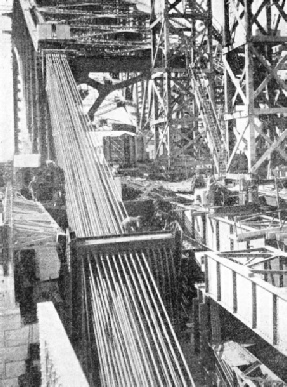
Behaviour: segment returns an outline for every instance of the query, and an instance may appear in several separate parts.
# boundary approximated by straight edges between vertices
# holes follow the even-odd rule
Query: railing
[[[287,293],[285,288],[277,288],[256,277],[248,268],[237,264],[225,258],[220,257],[214,253],[208,252],[205,257],[205,279],[206,293],[218,303],[234,315],[247,326],[252,329],[269,343],[286,356],[287,354],[287,332],[286,328],[287,320]]]
[[[42,386],[79,387],[87,387],[89,386],[78,360],[57,313],[51,301],[37,304],[38,310],[40,343],[40,355],[42,379]]]

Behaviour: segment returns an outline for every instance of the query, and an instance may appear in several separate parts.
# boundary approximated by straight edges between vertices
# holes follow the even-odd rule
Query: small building
[[[90,132],[90,137],[96,149],[101,160],[105,159],[109,164],[118,164],[122,166],[133,166],[139,161],[145,160],[145,155],[144,140],[143,136],[139,136],[132,132],[128,131],[119,130],[115,131],[109,130]]]

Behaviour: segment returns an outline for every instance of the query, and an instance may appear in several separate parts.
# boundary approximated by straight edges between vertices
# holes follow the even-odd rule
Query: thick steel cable
[[[161,378],[158,368],[158,363],[156,362],[154,350],[151,345],[152,343],[148,335],[148,333],[144,325],[144,320],[141,312],[140,311],[138,303],[136,299],[130,283],[126,285],[123,281],[123,278],[119,277],[119,274],[117,270],[117,278],[115,275],[114,271],[111,267],[111,263],[107,260],[107,263],[102,263],[107,265],[106,269],[108,268],[110,272],[113,279],[113,283],[117,283],[120,289],[120,293],[125,300],[129,300],[133,306],[135,315],[138,322],[142,336],[144,340],[143,344],[146,345],[148,355],[149,355],[146,359],[146,364],[150,363],[149,359],[151,359],[152,365],[150,369],[154,371],[156,379],[156,385],[165,385],[163,380]],[[108,260],[108,256],[103,258]],[[101,271],[99,271],[98,275],[101,275]],[[137,374],[137,369],[133,371]],[[147,385],[149,385],[147,381]]]
[[[116,311],[125,311],[129,317],[125,320],[127,321],[122,321],[124,327],[129,321],[132,322],[133,330],[130,330],[130,335],[125,337],[132,338],[134,335],[134,339],[138,344],[138,349],[133,353],[132,351],[130,354],[131,358],[135,358],[142,359],[142,361],[138,363],[142,370],[144,368],[146,369],[148,379],[151,381],[151,384],[147,384],[147,380],[145,381],[145,385],[153,385],[152,382],[154,379],[148,366],[148,362],[145,358],[148,352],[144,350],[146,349],[142,344],[142,340],[139,331],[135,322],[135,316],[131,308],[131,302],[127,292],[124,286],[120,289],[118,283],[113,281],[116,291],[117,296],[122,300],[122,306],[125,308],[116,308]],[[108,274],[104,264],[103,267],[105,276]],[[118,282],[122,284],[122,280]],[[111,269],[111,275],[113,272]],[[110,286],[110,291],[112,291],[111,288]],[[108,265],[110,270],[110,265]],[[108,259],[108,257],[105,258]]]
[[[132,273],[133,271],[138,278],[139,290],[139,296],[142,301],[141,305],[143,309],[145,309],[150,312],[150,316],[151,330],[154,329],[157,334],[156,338],[158,345],[158,354],[160,362],[166,362],[167,366],[166,369],[167,373],[166,377],[167,381],[171,379],[172,380],[176,381],[177,385],[179,383],[174,366],[173,361],[170,355],[170,351],[166,344],[164,341],[164,336],[161,334],[158,335],[158,332],[161,332],[160,325],[158,322],[157,306],[154,310],[151,300],[151,295],[147,293],[147,289],[143,283],[141,275],[137,275],[138,270],[135,264],[133,254],[131,254],[128,258],[125,254],[125,258],[129,268],[129,272]],[[133,265],[129,265],[130,262]],[[133,275],[131,279],[134,279]]]
[[[168,316],[160,295],[152,274],[150,268],[147,263],[145,257],[142,252],[142,268],[146,281],[148,287],[150,287],[150,293],[155,297],[154,301],[157,307],[161,307],[161,309],[165,318],[166,324],[170,332],[166,333],[168,337],[173,338],[174,342],[174,346],[170,347],[176,349],[179,355],[179,359],[181,360],[185,370],[187,373],[187,378],[191,384],[191,386],[195,386],[187,365],[184,355],[179,344],[172,326],[170,322],[169,316]],[[138,257],[137,253],[135,257]]]
[[[88,198],[88,194],[85,193],[85,185],[83,184],[79,184],[79,179],[75,175],[78,171],[73,168],[69,168],[67,169],[71,171],[70,178],[73,182],[69,186],[73,189],[67,189],[68,193],[78,192],[80,197],[76,198],[75,203],[78,207],[78,211],[83,213],[87,212],[87,215],[83,217],[82,222],[86,222],[85,229],[87,233],[87,226],[88,228],[87,222],[89,218],[89,214],[85,208],[79,208],[80,205],[80,207],[84,205],[82,204],[86,202],[82,200],[83,196],[87,198]],[[69,148],[69,141],[66,141],[66,145],[68,144]],[[71,196],[73,197],[73,195],[68,195],[68,197]],[[67,186],[69,183],[69,181],[67,181]],[[73,198],[71,201],[73,202]],[[77,231],[77,227],[76,230],[74,231]],[[78,232],[77,235],[79,235]],[[92,207],[91,210],[93,209]]]
[[[170,352],[173,358],[174,363],[176,367],[176,371],[178,374],[181,383],[185,383],[185,378],[180,367],[178,367],[178,359],[172,344],[170,340],[170,336],[167,331],[166,327],[163,321],[161,314],[159,313],[158,304],[155,299],[149,280],[142,264],[142,260],[147,264],[146,259],[144,255],[140,257],[138,253],[134,253],[135,259],[128,260],[133,264],[135,272],[138,272],[137,265],[138,265],[141,271],[143,279],[142,286],[143,289],[147,289],[149,292],[145,291],[144,294],[149,302],[150,303],[149,307],[150,309],[153,307],[157,314],[158,324],[163,335],[168,344]],[[184,357],[182,356],[182,360],[185,361]],[[130,258],[132,258],[131,256],[130,254]]]
[[[100,374],[101,380],[104,386],[117,386],[117,380],[113,377],[112,358],[113,354],[108,350],[106,350],[106,344],[105,335],[102,329],[102,319],[98,319],[94,317],[93,322],[94,324],[94,335],[96,339],[97,346],[99,354],[99,358],[101,366],[100,369]],[[101,312],[98,303],[98,299],[92,283],[92,277],[90,277],[91,286],[92,292],[92,310],[94,316]]]
[[[117,233],[121,232],[121,221],[126,216],[122,203],[119,203],[116,189],[113,181],[106,164],[101,164],[92,143],[86,134],[89,132],[89,126],[87,120],[83,118],[78,92],[75,82],[72,77],[71,71],[66,70],[67,62],[63,57],[55,54],[51,54],[47,56],[47,73],[51,73],[55,81],[61,87],[47,87],[48,98],[52,106],[52,116],[55,109],[59,108],[58,103],[66,106],[66,110],[68,110],[68,121],[66,113],[61,117],[57,117],[58,120],[62,118],[62,131],[57,135],[63,138],[56,145],[56,151],[60,154],[65,152],[68,153],[68,159],[60,155],[60,159],[64,161],[64,170],[73,170],[77,178],[73,179],[70,172],[71,183],[67,185],[67,191],[73,190],[76,184],[72,184],[73,180],[79,180],[84,191],[81,200],[95,204],[87,211],[81,208],[81,204],[77,203],[76,209],[79,213],[83,213],[87,212],[87,217],[92,216],[92,221],[89,221],[90,225],[90,230],[86,230],[89,236]],[[63,146],[68,143],[70,149],[66,152]],[[97,214],[90,214],[95,208],[97,206]],[[100,229],[95,226],[100,219]],[[58,101],[57,105],[53,104],[53,101]],[[58,93],[58,98],[54,95]],[[76,202],[81,201],[76,198]],[[91,167],[88,171],[87,166]],[[70,128],[69,122],[72,124]]]
[[[144,332],[147,342],[152,342],[151,353],[156,356],[155,366],[158,368],[160,381],[156,382],[147,377],[144,385],[157,385],[162,386],[166,385],[183,386],[193,385],[180,348],[174,343],[169,340],[172,335],[169,331],[170,327],[167,321],[163,321],[161,314],[158,309],[158,303],[148,276],[144,272],[144,266],[141,261],[146,258],[139,255],[132,254],[129,256],[124,253],[119,256],[110,256],[93,257],[93,262],[96,262],[96,271],[93,270],[91,276],[97,278],[101,275],[101,279],[98,283],[102,283],[98,292],[98,297],[101,297],[108,292],[113,300],[114,304],[113,310],[127,310],[127,303],[129,308],[134,308],[137,318],[135,321],[142,322],[142,332]],[[134,334],[134,331],[128,330],[129,335],[122,330],[121,342],[124,339],[130,342],[130,334]],[[140,380],[142,380],[139,374],[137,374],[138,385],[141,385]],[[115,319],[114,322],[119,321],[124,322],[117,313],[119,320]],[[105,305],[110,311],[112,305]],[[132,320],[129,314],[127,321]],[[141,276],[139,276],[139,270],[141,266]],[[136,337],[132,340],[136,343]],[[138,355],[136,359],[142,359]],[[150,316],[145,315],[147,311]],[[123,301],[119,302],[119,297]],[[155,371],[152,367],[150,371]],[[164,372],[165,376],[161,373]]]
[[[93,254],[89,256],[84,275],[88,275],[89,279],[84,286],[90,286],[90,299],[94,334],[99,354],[101,380],[104,386],[194,386],[184,358],[153,278],[144,251],[136,253],[98,256]],[[69,222],[72,226],[78,237],[98,236],[112,234],[119,234],[123,232],[121,224],[126,214],[123,204],[119,199],[110,170],[105,161],[100,159],[95,150],[91,137],[92,125],[82,111],[81,101],[77,87],[65,56],[56,54],[47,54],[47,91],[57,156],[65,172]],[[154,252],[147,257],[157,265],[156,273],[159,274],[157,263],[158,258],[163,266],[160,271],[163,284],[171,289],[173,280],[164,277],[169,274],[169,264],[170,252],[158,250],[155,257]],[[87,310],[87,299],[84,303]],[[170,309],[174,310],[171,302]],[[115,350],[116,356],[112,355]]]
[[[154,351],[151,345],[150,337],[146,328],[144,322],[146,322],[146,311],[140,312],[140,308],[139,304],[137,300],[137,296],[134,291],[131,283],[128,278],[125,272],[123,277],[118,266],[117,265],[116,258],[113,254],[112,260],[107,259],[106,263],[108,268],[114,282],[118,284],[122,295],[125,299],[129,301],[132,306],[138,323],[144,339],[144,343],[147,347],[147,353],[149,358],[151,359],[150,368],[154,370],[156,378],[161,381],[159,371],[157,368],[157,364]],[[111,265],[111,261],[113,264],[115,269],[114,271]],[[145,363],[148,363],[147,359]]]
[[[122,350],[120,349],[119,338],[115,336],[114,325],[112,324],[108,324],[110,318],[108,314],[109,308],[103,303],[103,298],[104,292],[99,292],[96,290],[94,290],[96,297],[98,305],[99,310],[102,316],[102,322],[104,325],[104,332],[103,339],[108,338],[106,348],[108,348],[108,352],[114,354],[112,355],[116,357],[112,361],[112,365],[114,372],[116,375],[114,378],[116,383],[120,386],[129,385],[133,385],[133,380],[130,374],[124,359],[124,355]]]
[[[86,135],[79,138],[83,140],[87,140],[88,145],[85,149],[89,152],[92,148],[93,149],[89,157],[94,157],[96,162],[102,167],[94,170],[98,173],[97,178],[100,177],[107,196],[109,200],[113,201],[113,202],[117,208],[118,201],[115,201],[114,195],[115,191],[115,185],[111,186],[112,179],[110,179],[111,175],[107,176],[107,170],[110,170],[106,164],[104,159],[100,162],[97,152],[94,150],[92,141],[90,136],[91,132],[88,128],[91,128],[91,124],[88,120],[88,116],[83,113],[80,117],[83,124],[83,131]],[[65,70],[65,74],[66,74],[69,80],[69,85],[73,85],[73,91],[72,89],[73,96],[78,105],[82,109],[82,102],[73,76],[67,61],[62,59]]]
[[[124,319],[124,323],[121,328],[122,331],[120,331],[120,325],[116,323],[115,313],[110,313],[113,312],[109,309],[110,305],[107,299],[107,288],[104,282],[102,277],[98,277],[97,281],[98,283],[98,288],[102,290],[98,293],[102,296],[99,298],[105,299],[106,306],[105,310],[110,312],[109,316],[108,314],[109,327],[113,336],[117,337],[116,343],[119,347],[118,356],[120,363],[120,371],[124,370],[126,374],[125,377],[124,384],[128,383],[131,385],[136,385],[136,383],[140,381],[140,378],[135,378],[132,368],[133,357],[131,357],[131,354],[128,354],[128,346],[129,340],[125,340],[123,329],[128,319],[126,315]],[[113,296],[112,301],[113,311],[118,310],[118,299]],[[114,295],[114,293],[109,293],[109,296]]]
[[[114,294],[117,296],[117,300],[120,300],[120,304],[121,304],[119,308],[114,308],[114,310],[117,314],[119,323],[118,326],[124,327],[129,327],[128,332],[128,336],[123,335],[128,338],[128,340],[132,345],[132,351],[129,351],[130,347],[128,344],[126,349],[129,354],[130,359],[137,358],[139,366],[144,374],[143,369],[151,376],[148,368],[144,359],[144,348],[139,348],[141,345],[141,340],[136,326],[134,323],[134,317],[132,311],[127,307],[130,305],[129,298],[125,292],[124,296],[123,298],[117,283],[113,281],[107,281],[107,288],[110,294]],[[107,270],[103,264],[103,270],[106,279],[108,276]],[[111,285],[111,284],[113,282],[114,292]],[[124,317],[124,311],[127,314]],[[138,350],[136,344],[138,344]],[[135,332],[135,334],[132,333]]]
[[[125,343],[122,339],[119,329],[119,325],[112,322],[115,320],[115,312],[114,314],[116,303],[114,297],[112,299],[113,293],[107,293],[107,287],[104,280],[102,276],[99,276],[96,281],[98,286],[97,287],[99,290],[98,294],[98,298],[102,300],[105,304],[105,320],[109,323],[108,327],[111,332],[113,336],[117,337],[115,345],[119,347],[118,356],[118,360],[120,363],[119,370],[121,374],[125,373],[123,382],[125,383],[129,382],[131,384],[135,384],[135,380],[131,372],[131,368],[130,359],[126,356],[125,358],[126,351],[127,351]],[[111,301],[107,300],[109,295],[110,300]]]
[[[83,161],[83,156],[82,158],[80,153],[79,156],[75,155],[76,158],[77,156],[77,162],[81,169],[80,170],[78,178],[77,177],[76,182],[80,181],[82,184],[85,191],[84,196],[86,200],[80,199],[80,203],[82,202],[85,204],[89,201],[93,200],[92,194],[90,189],[89,188],[89,181],[84,177],[87,176],[88,171],[86,170],[87,166],[86,165]],[[77,138],[75,133],[71,132],[70,131],[69,136],[73,136],[74,142],[75,142],[75,146],[71,145],[70,148],[75,151],[81,151],[77,143]],[[74,115],[73,119],[75,119],[75,109],[74,110],[72,105],[69,110],[69,113]],[[94,206],[91,206],[90,211],[84,211],[88,214],[86,216],[87,218],[91,215],[94,215],[89,212],[94,210]],[[69,94],[66,89],[65,92],[62,98],[69,96]],[[94,216],[94,219],[97,221],[100,217],[101,216]],[[61,71],[61,70],[57,68],[57,73]],[[77,170],[77,166],[75,166],[74,170]],[[72,163],[74,162],[74,158],[72,158]],[[95,202],[95,205],[97,205],[97,202]],[[69,141],[69,138],[66,140]],[[90,221],[91,225],[92,221]],[[61,79],[62,81],[62,76]]]
[[[115,186],[116,185],[110,183],[113,182],[111,170],[108,166],[105,159],[103,158],[103,160],[99,161],[102,163],[105,168],[99,171],[102,172],[105,177],[105,181],[109,188],[110,192],[114,192]],[[69,77],[70,84],[75,83],[72,73],[69,70],[69,66],[67,61],[64,62],[66,72]],[[74,97],[79,105],[79,107],[82,103],[78,89],[74,89]],[[85,126],[86,128],[90,126],[91,126],[91,122],[88,119],[88,114],[87,116],[86,114],[82,116],[82,118],[85,122]],[[90,135],[91,137],[91,133],[90,131],[85,133],[88,135],[88,136],[90,143],[93,144]],[[98,156],[96,152],[95,151],[95,156]],[[126,216],[126,213],[124,209],[124,213]]]
[[[146,330],[153,344],[153,350],[156,356],[158,366],[164,379],[164,384],[168,383],[170,377],[169,368],[170,364],[169,360],[165,361],[169,358],[169,353],[162,348],[161,336],[161,332],[159,331],[158,327],[154,322],[154,311],[147,306],[147,298],[143,297],[141,290],[141,285],[139,282],[139,276],[135,277],[132,272],[130,267],[126,268],[123,264],[123,256],[118,261],[114,255],[113,259],[115,263],[118,273],[123,273],[125,281],[128,285],[126,288],[130,291],[134,293],[139,310],[142,310],[142,314],[146,325]],[[162,354],[165,353],[166,358],[165,360]],[[125,257],[128,255],[124,254],[122,255]]]
[[[59,93],[55,93],[54,98],[49,98],[50,94],[50,87],[54,92],[58,86],[57,82],[54,82],[51,72],[47,72],[47,91],[49,102],[52,123],[54,131],[53,132],[56,146],[58,150],[58,156],[63,164],[61,166],[65,171],[66,191],[67,205],[67,209],[69,217],[69,222],[73,229],[81,235],[84,233],[84,227],[85,218],[80,223],[78,218],[79,214],[78,215],[79,210],[77,206],[82,204],[79,195],[81,191],[79,189],[79,180],[73,178],[73,169],[68,167],[71,157],[68,153],[73,149],[67,141],[65,143],[63,137],[56,134],[66,131],[66,128],[69,123],[68,117],[66,117],[61,102],[58,98]],[[65,117],[65,126],[61,125],[61,121],[59,117],[59,113]],[[69,182],[74,180],[75,184],[74,189],[70,189]],[[72,209],[72,214],[70,213]]]
[[[98,324],[105,324],[107,331],[107,327],[111,330],[110,318],[108,314],[110,312],[109,305],[104,306],[103,308],[102,301],[106,290],[99,288],[101,289],[97,290],[94,277],[92,274],[91,281],[93,288],[92,290],[96,297],[96,303],[97,309],[96,307],[98,318],[95,319],[98,320]],[[115,347],[117,354],[117,356],[113,358],[112,363],[112,367],[117,376],[114,377],[117,386],[134,385],[134,381],[131,380],[131,376],[126,374],[126,365],[123,358],[123,351],[119,351]],[[102,341],[108,341],[110,333],[108,333],[103,330]],[[105,344],[104,347],[107,352],[107,356],[109,357],[110,348],[107,350],[109,344]],[[120,342],[117,338],[116,345]],[[99,277],[96,281],[99,282]]]
[[[81,199],[82,193],[87,194],[81,191],[82,185],[81,187],[79,176],[75,175],[77,173],[71,164],[76,160],[76,156],[74,152],[74,147],[72,141],[70,143],[71,135],[64,136],[71,131],[68,126],[72,125],[70,119],[65,110],[66,106],[64,102],[63,97],[59,98],[61,94],[57,90],[60,86],[58,82],[54,79],[52,80],[47,85],[52,88],[54,94],[54,98],[50,98],[49,101],[50,107],[52,104],[53,114],[50,116],[59,122],[58,136],[56,132],[54,134],[55,140],[58,140],[58,144],[56,143],[58,154],[61,153],[64,163],[63,167],[65,171],[67,196],[68,200],[71,199],[69,204],[73,205],[73,209],[77,212],[84,212],[84,207],[85,202]],[[72,226],[75,219],[76,227],[75,231],[78,231],[79,227],[83,224],[83,229],[87,228],[88,217],[86,217],[79,222],[79,213],[74,220],[74,217],[69,217],[69,220]],[[59,110],[65,122],[64,126],[58,114]],[[69,205],[67,206],[68,212],[70,209]],[[50,94],[48,88],[48,99]],[[80,229],[81,234],[85,232]],[[59,133],[63,134],[60,137]]]

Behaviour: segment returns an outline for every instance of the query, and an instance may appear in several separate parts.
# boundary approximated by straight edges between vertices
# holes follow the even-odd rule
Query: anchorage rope
[[[101,382],[103,386],[152,386],[195,386],[151,271],[152,261],[160,261],[163,270],[155,270],[156,275],[163,284],[163,288],[173,292],[172,285],[176,276],[172,249],[159,248],[155,251],[132,251],[132,245],[128,252],[106,254],[87,251],[82,263],[83,308],[85,312],[88,339],[92,334],[96,343],[100,365]],[[92,141],[92,125],[82,110],[82,105],[75,81],[65,55],[61,54],[47,54],[47,92],[56,151],[59,164],[65,172],[67,204],[67,212],[70,225],[78,237],[88,237],[123,233],[122,221],[127,215],[116,189],[110,170],[105,161],[97,153]],[[176,296],[170,302],[170,310],[176,309]],[[174,276],[168,275],[170,269]]]
[[[127,215],[118,195],[116,187],[110,171],[104,159],[100,158],[92,142],[93,129],[86,115],[83,114],[81,101],[77,87],[65,55],[55,54],[47,54],[47,92],[51,116],[52,125],[58,161],[65,172],[66,183],[67,208],[68,216],[71,226],[75,231],[78,237],[98,236],[112,234],[118,234],[122,232],[121,222]]]
[[[144,254],[133,253],[123,254],[100,255],[96,257],[89,253],[86,269],[93,301],[93,312],[94,330],[97,343],[101,350],[100,362],[102,375],[101,379],[106,386],[194,386],[180,347],[164,307],[151,273]],[[111,355],[115,350],[116,356]]]

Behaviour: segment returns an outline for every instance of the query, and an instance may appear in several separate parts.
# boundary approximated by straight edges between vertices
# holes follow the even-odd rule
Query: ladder
[[[202,114],[203,123],[207,132],[209,136],[210,141],[214,159],[217,171],[219,175],[224,175],[226,172],[226,156],[227,154],[224,141],[222,139],[222,133],[221,126],[218,120],[215,108],[209,93],[208,87],[209,86],[205,85],[206,79],[205,75],[201,69],[199,77],[195,75],[194,71],[190,66],[191,79],[193,79],[195,90],[195,96],[199,105],[199,108]]]

